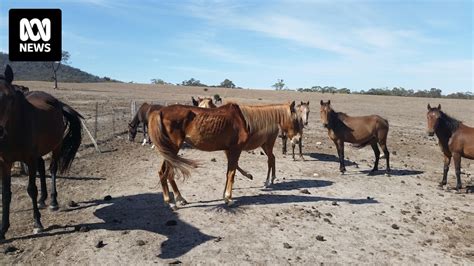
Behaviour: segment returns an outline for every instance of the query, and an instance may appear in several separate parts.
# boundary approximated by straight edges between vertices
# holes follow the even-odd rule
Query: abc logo
[[[11,61],[57,61],[61,60],[62,47],[61,46],[61,9],[10,9],[9,16],[9,56]]]

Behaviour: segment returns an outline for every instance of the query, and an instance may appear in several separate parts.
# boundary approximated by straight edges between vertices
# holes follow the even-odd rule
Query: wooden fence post
[[[94,139],[97,139],[98,123],[98,102],[96,102],[95,107],[95,114],[94,129]]]

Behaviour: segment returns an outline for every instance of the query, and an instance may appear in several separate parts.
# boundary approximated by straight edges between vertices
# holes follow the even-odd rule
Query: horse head
[[[322,99],[320,102],[320,117],[324,127],[326,128],[329,126],[330,118],[331,110],[332,112],[331,103],[329,99],[326,103]]]
[[[432,108],[429,103],[427,106],[428,111],[427,114],[427,131],[429,136],[433,136],[438,126],[440,117],[441,117],[441,106],[439,103],[438,107],[436,107]]]

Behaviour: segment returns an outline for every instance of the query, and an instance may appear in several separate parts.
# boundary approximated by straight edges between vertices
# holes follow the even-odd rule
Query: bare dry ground
[[[100,155],[89,147],[83,147],[69,174],[58,180],[60,207],[58,213],[42,209],[42,220],[47,230],[40,235],[33,235],[31,201],[26,193],[27,177],[14,176],[11,225],[6,241],[0,248],[15,247],[16,251],[0,254],[0,264],[150,264],[154,263],[259,264],[369,263],[388,264],[474,264],[474,210],[472,193],[454,193],[452,189],[438,190],[437,185],[441,178],[442,158],[436,140],[425,133],[427,103],[441,103],[444,111],[474,127],[474,105],[472,101],[350,95],[325,95],[310,93],[215,89],[129,84],[61,84],[62,90],[52,91],[50,82],[18,82],[35,90],[46,90],[75,107],[90,120],[96,102],[127,110],[131,100],[190,103],[190,96],[219,94],[224,100],[246,103],[264,103],[309,100],[311,109],[309,128],[305,129],[304,142],[305,161],[295,161],[281,154],[281,143],[279,139],[274,151],[277,158],[277,183],[267,189],[263,187],[267,169],[266,158],[259,150],[241,155],[240,165],[254,175],[254,181],[238,175],[234,188],[235,208],[224,208],[222,197],[225,181],[226,160],[223,152],[203,152],[187,148],[181,152],[184,156],[200,160],[202,164],[189,179],[177,182],[184,196],[190,204],[174,212],[164,206],[157,174],[161,159],[155,150],[126,141],[126,135],[120,135],[102,143]],[[368,176],[374,157],[371,148],[357,149],[346,144],[347,175],[339,175],[336,151],[319,119],[319,99],[331,99],[335,109],[352,115],[379,114],[390,121],[389,144],[393,172],[390,177],[382,175]],[[466,159],[462,161],[464,185],[473,185],[474,163]],[[454,170],[450,170],[448,181],[450,188],[455,186]],[[69,207],[69,201],[77,201],[78,207]],[[125,122],[115,126],[127,129]],[[385,161],[381,159],[381,169],[385,168]],[[96,247],[100,240],[104,247]],[[113,199],[103,200],[109,194]]]

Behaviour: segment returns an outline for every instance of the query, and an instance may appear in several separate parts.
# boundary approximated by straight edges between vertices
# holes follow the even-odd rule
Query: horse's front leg
[[[286,155],[287,153],[287,140],[288,138],[285,133],[282,133],[281,137],[282,139],[282,154]]]
[[[335,140],[334,142],[336,146],[338,154],[340,165],[340,171],[343,175],[346,171],[344,159],[344,142],[340,140]]]
[[[292,158],[295,162],[296,159],[295,158],[295,147],[296,145],[293,141],[292,143]]]
[[[28,194],[32,200],[33,212],[34,224],[34,228],[33,233],[35,234],[43,231],[43,226],[41,223],[41,216],[37,203],[37,197],[38,193],[35,180],[36,182],[37,162],[37,158],[35,158],[29,161],[28,163],[29,173],[29,180],[27,190]]]
[[[45,208],[46,206],[45,200],[47,199],[47,190],[45,172],[45,163],[41,156],[39,157],[37,161],[38,172],[40,181],[41,193],[40,198],[38,202],[38,207],[41,209]]]
[[[228,161],[228,166],[226,178],[226,184],[224,192],[224,199],[225,203],[229,206],[233,205],[232,195],[232,191],[235,175],[236,170],[238,166],[238,161],[240,156],[241,150],[235,149],[234,149],[226,151],[226,153]]]
[[[449,155],[449,156],[445,154],[444,156],[444,160],[443,173],[442,180],[439,184],[440,187],[442,187],[447,184],[447,177],[449,170],[449,168],[451,160],[451,155]]]
[[[299,148],[299,153],[300,157],[304,162],[305,160],[302,153],[302,142],[303,138],[301,138],[298,144]]]
[[[454,161],[456,178],[457,182],[456,186],[456,190],[458,191],[462,188],[461,177],[461,155],[458,153],[453,153],[453,157]]]
[[[10,226],[9,219],[10,210],[11,196],[11,169],[12,163],[6,163],[0,160],[0,172],[2,180],[2,224],[0,230],[0,240],[5,240],[5,235],[8,230]]]

